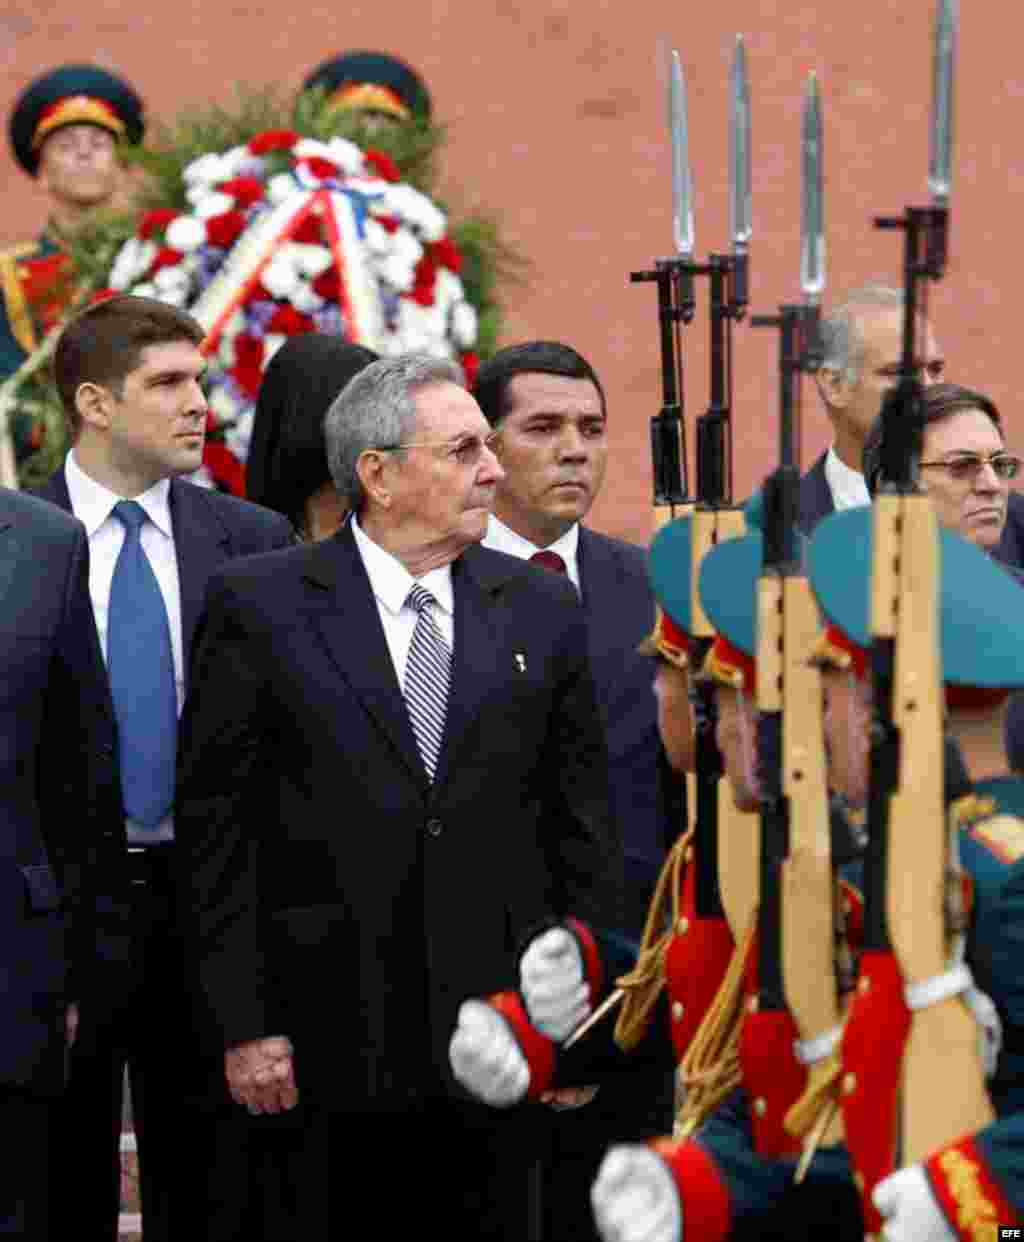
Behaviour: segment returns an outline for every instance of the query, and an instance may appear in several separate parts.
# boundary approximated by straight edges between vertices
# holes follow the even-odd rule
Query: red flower
[[[225,249],[229,248],[244,229],[246,224],[245,218],[239,210],[232,210],[206,220],[207,239],[211,245]]]
[[[298,133],[291,130],[269,130],[256,135],[248,144],[249,151],[255,156],[261,156],[276,150],[289,150],[299,139]]]
[[[203,460],[215,481],[235,496],[245,497],[246,485],[245,466],[232,454],[223,441],[207,438],[204,449]]]
[[[230,373],[248,397],[255,401],[258,393],[262,376],[262,366],[264,350],[263,341],[247,333],[239,333],[234,340],[236,361]]]
[[[339,302],[341,297],[341,286],[339,274],[336,267],[332,266],[312,281],[312,288],[319,296],[331,302]]]
[[[292,234],[291,239],[297,243],[306,244],[319,244],[322,239],[322,226],[319,218],[312,212],[303,218]]]
[[[480,360],[479,355],[473,352],[466,352],[461,355],[460,359],[466,379],[467,388],[471,391],[475,385],[477,375],[480,365]]]
[[[177,266],[184,258],[183,252],[170,247],[165,246],[160,249],[148,270],[147,275],[152,276],[164,267]]]
[[[367,149],[364,154],[364,159],[376,172],[379,178],[391,182],[398,182],[402,179],[400,171],[394,160],[387,154],[377,149]]]
[[[174,208],[162,208],[149,211],[143,215],[137,230],[139,237],[144,240],[149,240],[158,232],[164,232],[169,224],[181,214]]]
[[[89,305],[94,305],[114,297],[121,295],[121,291],[108,287],[94,292],[89,299]]]
[[[298,160],[297,164],[305,166],[312,175],[322,180],[337,179],[340,175],[340,169],[338,165],[324,158],[315,156],[307,156]]]
[[[432,244],[429,249],[431,256],[438,265],[445,267],[457,274],[461,271],[463,264],[463,256],[454,242],[449,237],[444,237],[438,242]]]
[[[385,230],[388,234],[392,234],[397,231],[400,226],[400,221],[396,218],[392,216],[374,216],[377,221]]]
[[[311,318],[299,312],[291,304],[285,304],[280,306],[267,325],[266,333],[283,334],[287,336],[294,336],[314,330],[315,325]]]
[[[418,304],[426,307],[434,305],[435,299],[434,289],[436,277],[436,263],[429,253],[424,253],[416,266],[414,277],[414,287],[410,295]]]
[[[217,186],[217,190],[234,198],[239,208],[244,209],[261,200],[264,193],[263,183],[255,177],[236,177]]]

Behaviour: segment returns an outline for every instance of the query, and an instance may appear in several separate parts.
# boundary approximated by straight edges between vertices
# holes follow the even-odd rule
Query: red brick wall
[[[432,86],[437,116],[451,124],[446,166],[453,200],[498,209],[510,239],[535,262],[534,281],[512,299],[505,338],[565,337],[590,356],[606,380],[611,402],[614,464],[593,518],[604,528],[644,540],[650,527],[647,421],[660,403],[653,289],[628,285],[628,272],[669,251],[671,239],[668,148],[657,56],[659,40],[680,48],[689,83],[699,251],[727,243],[727,78],[733,37],[747,35],[753,99],[754,189],[753,304],[766,311],[797,293],[799,210],[798,132],[803,77],[813,67],[822,78],[825,102],[829,284],[833,293],[878,276],[898,283],[900,252],[897,237],[872,230],[871,215],[925,199],[928,146],[931,0],[906,5],[873,0],[854,5],[753,0],[681,5],[675,0],[432,0],[291,6],[242,0],[143,0],[6,0],[0,7],[0,108],[6,113],[19,90],[38,72],[62,61],[89,59],[128,73],[148,100],[151,118],[168,117],[185,104],[230,99],[229,82],[241,79],[297,85],[316,62],[345,47],[391,48],[416,64]],[[1008,416],[1011,442],[1017,448],[1015,338],[1006,317],[1024,275],[1015,229],[1024,102],[1019,10],[990,0],[977,0],[964,8],[957,99],[957,159],[950,273],[933,300],[934,318],[951,363],[951,377],[989,390]],[[736,335],[737,490],[748,491],[775,456],[775,335],[744,326]],[[4,150],[0,156],[5,211],[1,237],[12,242],[36,228],[42,202]],[[689,334],[688,412],[700,413],[707,401],[704,308]],[[808,392],[804,433],[805,462],[827,441],[825,422]]]

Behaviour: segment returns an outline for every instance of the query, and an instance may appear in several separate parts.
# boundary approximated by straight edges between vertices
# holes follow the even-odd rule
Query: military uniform
[[[86,65],[66,65],[35,80],[21,95],[10,118],[9,136],[16,159],[28,175],[36,176],[43,142],[61,127],[74,124],[91,124],[107,130],[120,140],[139,142],[143,132],[142,103],[130,86],[102,69]],[[12,246],[0,252],[0,381],[12,375],[59,321],[73,290],[68,253],[51,224],[37,240]],[[16,412],[11,422],[16,457],[20,460],[38,448],[31,419]]]
[[[324,106],[329,110],[355,110],[381,114],[398,120],[429,119],[431,110],[430,95],[423,80],[412,68],[397,58],[384,53],[360,51],[341,55],[325,61],[308,75],[303,86],[303,90],[320,89],[325,92]]]
[[[1008,775],[975,783],[970,804],[954,804],[953,814],[962,820],[957,832],[961,867],[969,877],[970,909],[964,956],[976,986],[992,1000],[1001,1022],[1002,1042],[995,1070],[987,1085],[996,1120],[975,1134],[967,1134],[930,1155],[923,1163],[932,1193],[941,1207],[950,1236],[973,1240],[991,1236],[994,1224],[1024,1224],[1024,980],[1019,969],[1024,942],[1024,777]],[[955,713],[964,695],[1024,686],[1024,651],[1011,618],[1021,614],[1021,584],[982,551],[946,529],[939,532],[941,557],[940,596],[942,669],[949,707]],[[825,615],[853,655],[863,657],[870,643],[869,616],[872,530],[870,508],[838,514],[824,521],[812,541],[809,560],[811,581]]]

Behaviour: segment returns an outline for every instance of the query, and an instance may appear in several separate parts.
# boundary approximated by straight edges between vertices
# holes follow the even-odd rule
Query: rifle
[[[689,519],[692,539],[691,630],[701,660],[714,635],[700,605],[696,586],[701,556],[719,539],[742,533],[742,512],[731,503],[731,328],[746,312],[750,228],[749,91],[743,42],[738,38],[733,68],[733,255],[711,255],[705,265],[694,262],[693,189],[689,160],[685,81],[678,53],[672,52],[669,83],[669,118],[672,147],[675,257],[657,260],[653,269],[631,273],[631,282],[654,282],[657,287],[662,389],[662,409],[651,421],[655,530],[674,518]],[[649,984],[660,990],[667,972],[686,984],[686,1000],[673,1015],[672,1039],[679,1056],[688,1047],[715,994],[734,946],[719,887],[719,785],[723,769],[714,738],[714,716],[706,696],[697,704],[697,779],[688,778],[688,806],[695,809],[692,835],[684,833],[665,867],[674,867],[673,907],[686,911],[666,935],[661,926],[660,900],[669,885],[660,882],[645,931],[640,963],[566,1043],[567,1048],[629,993],[631,997],[616,1025],[616,1039],[626,1047],[635,1042],[653,1007]],[[711,399],[707,412],[698,418],[696,432],[697,497],[690,498],[685,445],[681,326],[692,322],[695,308],[694,277],[709,278]]]
[[[886,481],[875,500],[872,540],[871,629],[871,676],[874,695],[865,884],[864,942],[857,987],[842,1039],[842,1111],[869,1235],[877,1234],[882,1224],[871,1198],[874,1186],[899,1164],[914,1163],[963,1132],[982,1128],[992,1117],[976,1043],[974,1021],[959,1001],[910,1015],[903,984],[933,978],[945,970],[946,803],[956,792],[942,776],[949,766],[943,735],[938,600],[938,528],[933,506],[917,485],[921,430],[916,343],[918,324],[926,309],[926,281],[942,279],[946,265],[949,209],[952,69],[956,24],[954,0],[943,0],[935,29],[935,83],[929,208],[908,208],[902,217],[876,219],[877,227],[904,231],[904,315],[900,381],[883,402],[882,472]],[[942,1033],[941,1060],[933,1032],[937,1020]]]
[[[819,305],[824,285],[821,110],[817,79],[809,76],[803,115],[803,215],[801,273],[804,304],[780,306],[778,316],[756,316],[753,325],[779,328],[779,466],[764,485],[763,567],[758,589],[757,640],[758,755],[761,790],[758,922],[757,999],[742,1027],[740,1050],[745,1082],[752,1101],[752,1122],[758,1152],[774,1157],[798,1149],[803,1126],[793,1127],[790,1112],[808,1084],[808,1071],[793,1053],[796,1039],[819,1040],[835,1028],[838,1018],[833,955],[833,879],[819,674],[808,658],[818,632],[817,611],[802,564],[798,531],[800,374],[817,370]]]

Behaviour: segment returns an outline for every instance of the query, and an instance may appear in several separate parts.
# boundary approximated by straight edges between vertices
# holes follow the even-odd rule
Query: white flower
[[[222,155],[215,153],[207,153],[195,160],[184,168],[182,175],[187,184],[203,183],[210,185],[229,178],[231,174],[225,171],[225,162]]]
[[[269,365],[270,361],[274,355],[286,342],[289,338],[287,335],[279,333],[267,333],[263,339],[263,354],[264,368]]]
[[[182,286],[165,287],[161,287],[158,292],[159,300],[167,304],[183,309],[187,303],[189,290],[187,284]]]
[[[391,245],[390,236],[385,228],[371,217],[367,217],[364,226],[364,239],[367,250],[375,254],[386,254],[390,249]]]
[[[275,175],[266,183],[265,193],[268,200],[272,205],[278,205],[296,193],[300,189],[294,174],[282,172]]]
[[[212,388],[208,402],[210,410],[218,424],[231,423],[235,420],[238,414],[238,407],[224,384],[218,384]],[[226,368],[229,363],[225,363]]]
[[[206,242],[206,228],[202,221],[192,216],[180,216],[171,222],[166,231],[166,244],[186,254],[194,250]]]
[[[133,295],[141,297],[156,297],[157,291],[155,284],[151,282],[143,282],[134,287],[131,291]]]
[[[290,243],[290,257],[302,275],[311,278],[315,278],[329,269],[333,262],[333,256],[330,250],[325,246],[316,244],[296,243]]]
[[[160,292],[162,298],[164,294],[181,289],[187,291],[190,283],[188,274],[181,269],[180,265],[162,267],[155,275],[153,279],[154,284]]]
[[[221,157],[224,180],[230,179],[238,175],[241,169],[251,162],[253,157],[246,144],[232,148],[225,152]]]
[[[231,196],[216,191],[207,194],[198,199],[193,205],[194,215],[201,220],[209,219],[223,214],[235,208],[235,201]]]
[[[302,313],[310,315],[319,310],[325,305],[325,299],[318,295],[307,282],[299,280],[296,290],[290,296],[290,300],[295,309]]]
[[[232,425],[225,431],[224,442],[226,446],[233,455],[243,462],[247,459],[252,435],[252,429],[254,418],[254,409],[250,407],[238,413]]]
[[[342,137],[334,136],[327,145],[330,159],[341,167],[346,174],[353,175],[361,173],[364,168],[364,156],[362,151],[357,145]]]
[[[415,284],[414,265],[409,263],[400,255],[392,253],[374,265],[379,278],[400,292],[409,292]]]
[[[431,200],[410,185],[402,183],[388,186],[381,197],[387,205],[388,211],[382,214],[393,214],[413,225],[426,241],[432,242],[441,240],[446,231],[446,218]]]
[[[335,163],[335,155],[330,145],[321,141],[306,137],[302,137],[292,148],[292,153],[295,158],[321,158]]]
[[[144,274],[155,257],[158,249],[154,241],[133,237],[124,244],[119,252],[112,268],[108,282],[110,287],[123,290]]]
[[[434,291],[436,304],[446,310],[463,299],[465,295],[461,280],[449,269],[439,265],[436,269]]]
[[[476,344],[478,331],[478,323],[476,309],[466,301],[460,301],[453,306],[450,313],[451,333],[452,338],[457,347],[462,350],[469,350]]]
[[[278,252],[271,260],[262,273],[261,282],[274,298],[281,299],[290,299],[296,291],[300,283],[300,278],[293,264],[289,262],[285,256]]]

